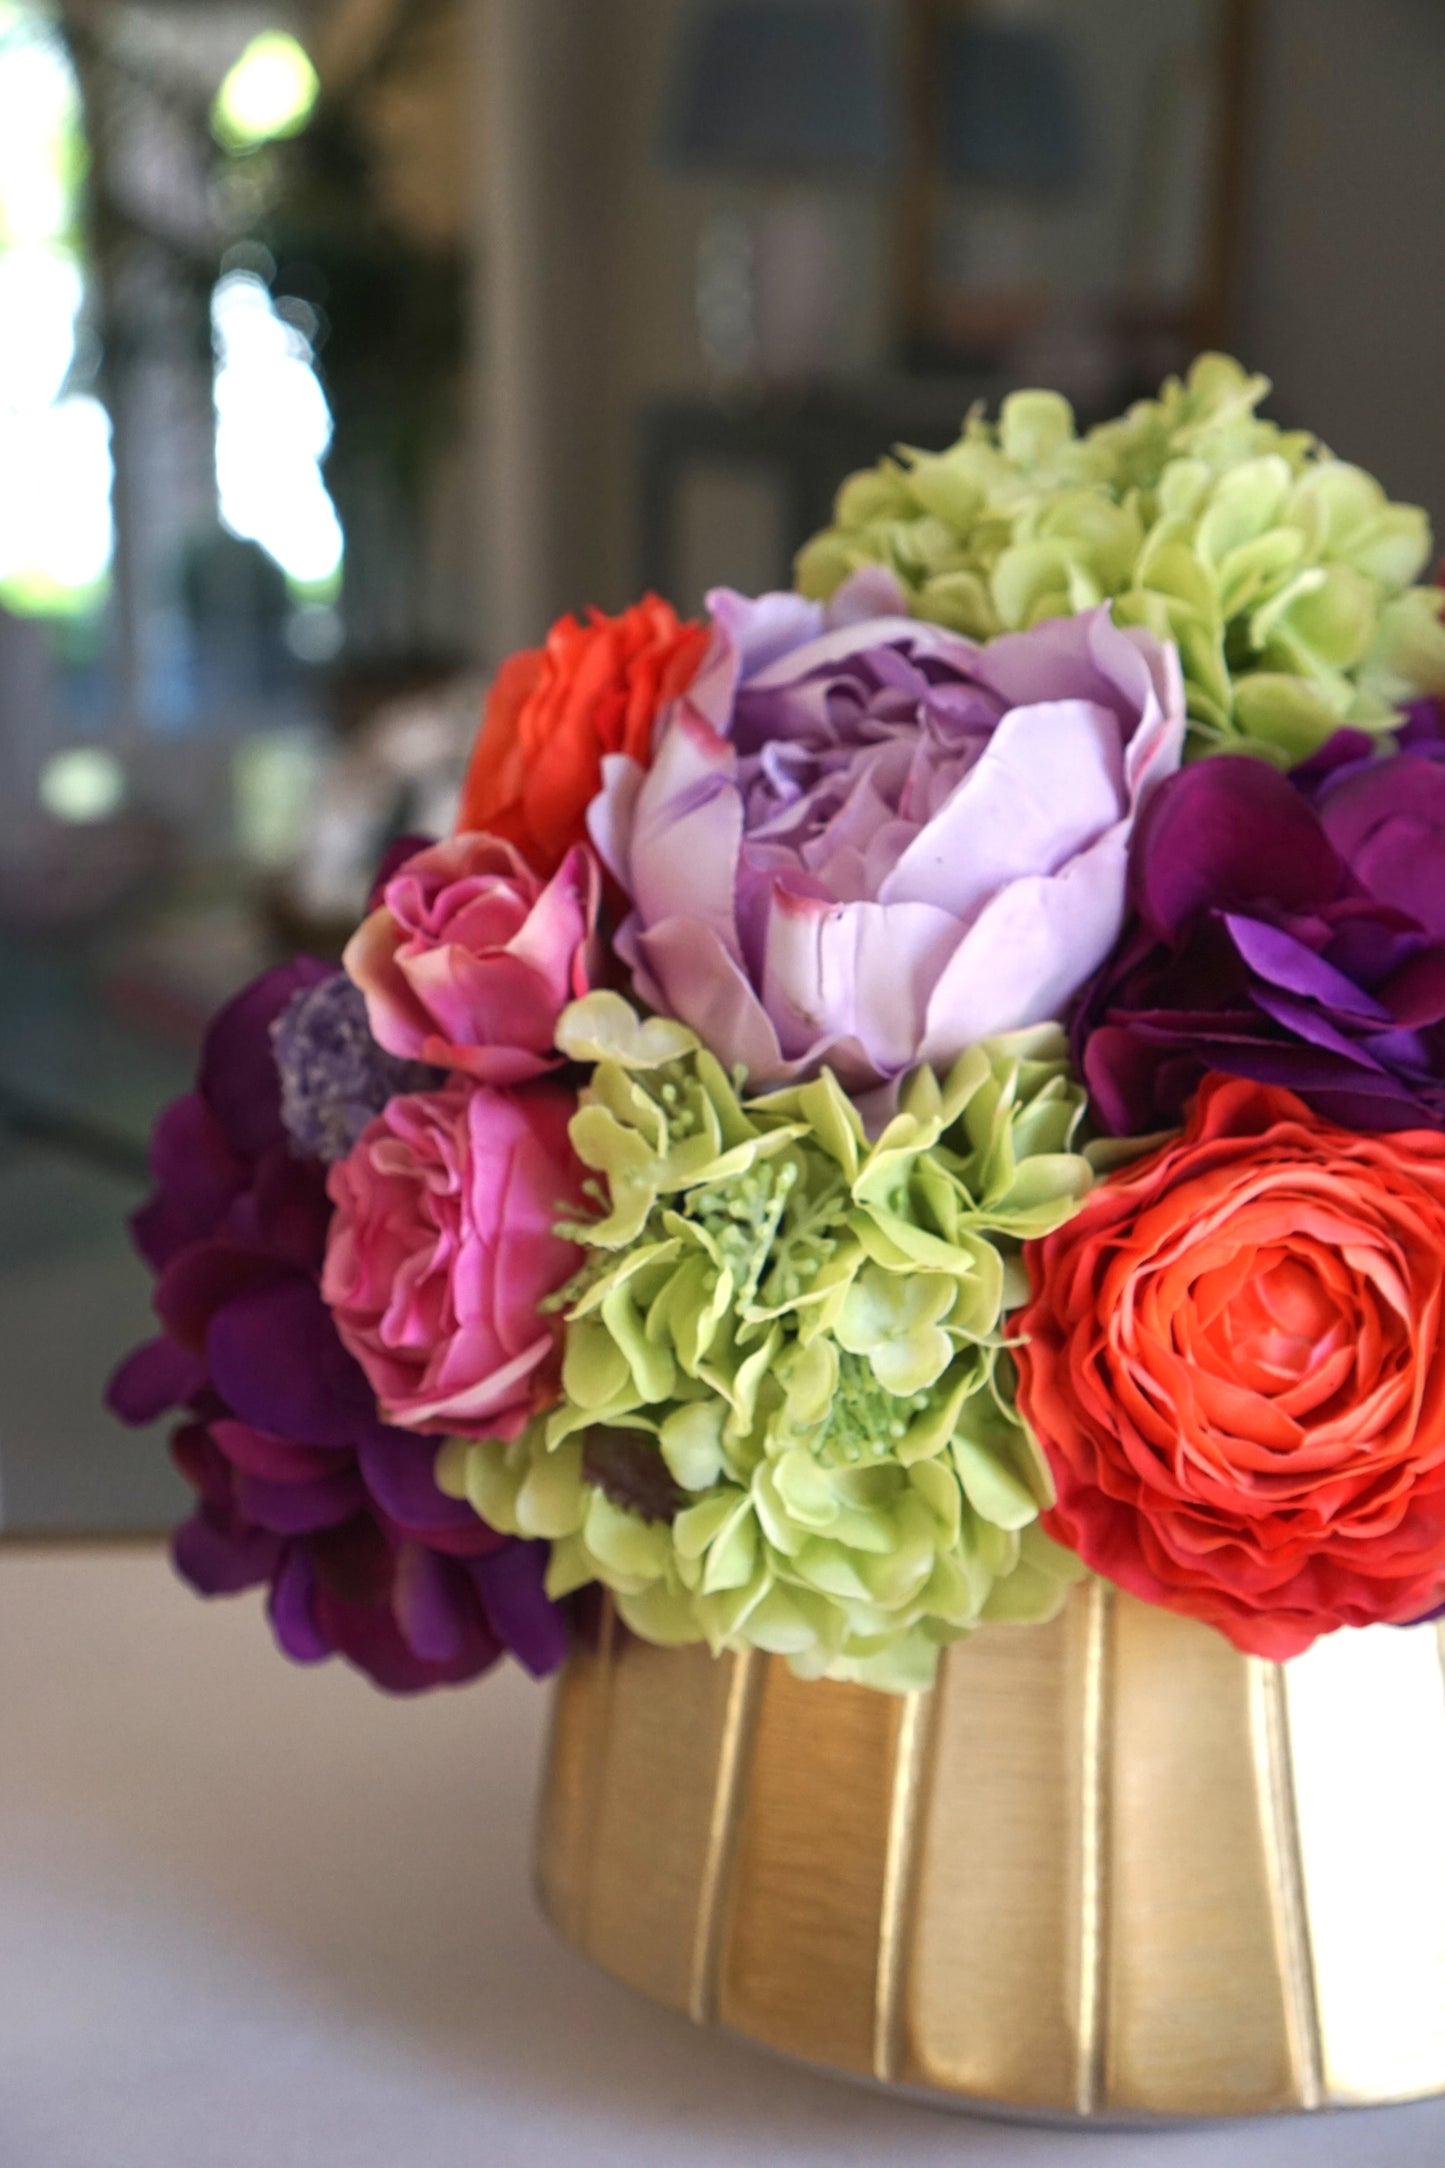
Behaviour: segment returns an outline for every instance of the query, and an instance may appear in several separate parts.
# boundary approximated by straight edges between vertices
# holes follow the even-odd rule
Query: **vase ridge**
[[[901,2087],[1026,2113],[1111,2120],[1262,2113],[1397,2100],[1445,2090],[1445,1644],[1436,1625],[1336,1634],[1286,1666],[1242,1655],[1214,1631],[1092,1581],[1047,1626],[989,1626],[945,1654],[932,1690],[896,1698],[837,1682],[798,1682],[780,1659],[655,1648],[632,1637],[609,1609],[561,1681],[543,1810],[539,1866],[544,1903],[563,1936],[609,1971],[660,2002],[814,2063]]]

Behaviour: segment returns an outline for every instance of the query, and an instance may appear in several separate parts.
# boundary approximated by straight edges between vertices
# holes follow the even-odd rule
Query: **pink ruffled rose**
[[[321,1287],[342,1341],[366,1373],[386,1422],[425,1433],[513,1438],[556,1394],[559,1329],[541,1307],[576,1271],[583,1253],[555,1231],[558,1218],[581,1209],[583,1172],[567,1137],[576,1098],[552,1082],[511,1093],[457,1079],[439,1091],[396,1096],[328,1176],[332,1217]]]
[[[807,1077],[827,1063],[851,1091],[887,1086],[920,1061],[943,1067],[976,1040],[1057,1017],[1109,952],[1123,925],[1129,842],[1140,807],[1181,760],[1186,713],[1177,653],[1143,631],[1116,627],[1105,608],[980,645],[907,616],[894,583],[874,572],[847,584],[826,610],[795,595],[711,595],[712,644],[697,677],[666,713],[650,769],[612,755],[590,817],[593,839],[633,905],[616,943],[646,1003],[691,1025],[724,1063],[743,1063],[755,1088]]]
[[[397,1056],[460,1070],[490,1085],[525,1083],[559,1064],[553,1037],[561,1009],[591,987],[601,871],[587,846],[573,846],[549,880],[539,877],[510,842],[475,832],[447,838],[412,855],[386,882],[380,904],[364,921],[344,950],[344,967],[365,996],[370,1027],[380,1045]]]

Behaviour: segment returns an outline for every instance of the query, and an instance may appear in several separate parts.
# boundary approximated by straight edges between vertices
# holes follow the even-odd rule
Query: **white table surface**
[[[1207,2130],[1068,2134],[987,2123],[888,2100],[788,2066],[653,2008],[598,1974],[554,1940],[530,1900],[530,1815],[547,1698],[517,1673],[411,1704],[384,1700],[337,1666],[297,1672],[272,1655],[254,1599],[203,1606],[172,1582],[159,1549],[0,1548],[0,2168],[722,2168],[849,2168],[859,2163],[1233,2168],[1443,2168],[1445,2104]]]

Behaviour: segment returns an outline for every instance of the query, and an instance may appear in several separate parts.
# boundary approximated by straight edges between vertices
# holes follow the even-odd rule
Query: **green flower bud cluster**
[[[1445,692],[1445,636],[1438,590],[1413,585],[1430,559],[1431,536],[1423,510],[1391,503],[1371,475],[1332,456],[1306,432],[1286,432],[1254,411],[1270,385],[1225,356],[1205,355],[1152,399],[1079,437],[1068,401],[1048,391],[1019,392],[1004,401],[996,425],[974,410],[957,445],[936,456],[906,449],[842,485],[834,525],[802,548],[796,580],[804,595],[826,599],[861,565],[885,564],[901,580],[916,614],[980,640],[1111,601],[1116,619],[1178,643],[1186,682],[1192,751],[1247,750],[1286,766],[1306,756],[1342,723],[1380,732],[1396,723],[1398,703],[1422,692]]]
[[[1084,1105],[1058,1028],[1046,1025],[968,1050],[943,1082],[923,1068],[903,1086],[897,1112],[874,1141],[833,1076],[748,1100],[693,1034],[663,1018],[642,1022],[618,994],[594,993],[564,1013],[558,1044],[592,1070],[571,1135],[594,1180],[598,1217],[567,1229],[590,1254],[566,1294],[562,1401],[515,1443],[450,1441],[438,1458],[438,1480],[500,1529],[551,1540],[554,1595],[598,1579],[614,1592],[623,1620],[647,1639],[780,1653],[797,1670],[907,1691],[931,1680],[939,1648],[988,1618],[1046,1618],[1081,1568],[1036,1526],[1052,1495],[1047,1470],[1016,1411],[1005,1314],[1027,1294],[1019,1245],[1068,1219],[1092,1182],[1075,1140]]]

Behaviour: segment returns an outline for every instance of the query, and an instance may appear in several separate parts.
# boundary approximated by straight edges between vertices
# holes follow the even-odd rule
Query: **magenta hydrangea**
[[[207,1596],[264,1584],[277,1642],[300,1662],[341,1654],[385,1688],[402,1692],[473,1678],[509,1649],[538,1674],[554,1668],[566,1651],[564,1618],[543,1592],[546,1547],[501,1537],[434,1484],[435,1442],[382,1422],[364,1374],[342,1344],[318,1287],[330,1220],[324,1164],[296,1156],[283,1123],[281,1089],[271,1042],[272,1026],[299,992],[325,984],[329,967],[305,960],[261,977],[220,1012],[204,1038],[197,1088],[161,1115],[151,1150],[157,1192],[131,1222],[135,1244],[157,1276],[154,1300],[162,1332],[123,1363],[110,1384],[110,1406],[126,1421],[145,1422],[177,1409],[173,1456],[197,1495],[196,1509],[174,1539],[179,1572]]]

